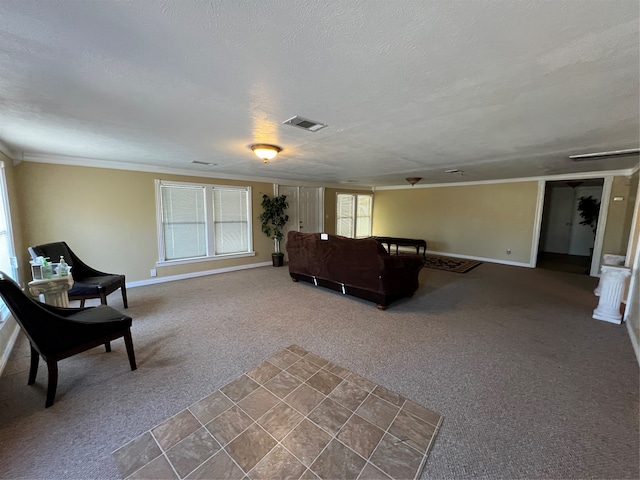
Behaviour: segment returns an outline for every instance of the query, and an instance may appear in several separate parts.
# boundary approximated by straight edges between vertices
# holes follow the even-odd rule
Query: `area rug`
[[[255,479],[304,478],[337,479],[406,479],[419,477],[443,420],[441,415],[298,346],[293,344],[226,385],[113,452],[121,478]]]
[[[443,270],[456,273],[465,273],[482,264],[482,262],[478,261],[452,257],[427,254],[425,260],[425,267],[434,269]]]

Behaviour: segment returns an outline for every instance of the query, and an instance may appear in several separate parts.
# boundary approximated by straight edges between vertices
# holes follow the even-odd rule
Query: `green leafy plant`
[[[581,225],[585,225],[590,227],[595,235],[597,227],[597,223],[599,215],[600,206],[600,202],[595,199],[591,196],[585,197],[580,197],[578,205],[578,209],[580,216],[583,219],[580,223]]]
[[[290,217],[285,212],[288,207],[286,199],[286,195],[271,197],[265,194],[263,196],[261,204],[263,211],[258,218],[261,222],[261,228],[263,233],[269,238],[273,239],[275,243],[275,253],[280,255],[280,242],[283,237],[283,229]]]

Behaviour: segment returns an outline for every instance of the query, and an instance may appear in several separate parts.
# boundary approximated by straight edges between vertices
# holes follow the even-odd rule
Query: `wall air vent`
[[[295,116],[283,122],[283,124],[298,127],[304,129],[308,131],[315,132],[327,126],[327,124],[316,122],[299,116]]]

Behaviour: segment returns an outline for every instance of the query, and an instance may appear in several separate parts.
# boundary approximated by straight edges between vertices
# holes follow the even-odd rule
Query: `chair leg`
[[[128,308],[128,304],[126,291],[126,287],[124,283],[123,283],[121,287],[122,298],[123,300],[124,308]]]
[[[106,293],[100,293],[101,305],[107,305]]]
[[[132,371],[137,369],[131,334],[130,329],[128,327],[124,334],[124,340],[129,360],[131,369]]]
[[[47,360],[48,372],[48,382],[47,395],[46,399],[45,408],[47,408],[53,405],[57,387],[58,376],[58,372],[57,361],[53,360]]]
[[[111,347],[110,342],[105,342],[105,351],[107,352],[111,352]]]
[[[28,385],[32,385],[35,381],[38,369],[39,359],[39,354],[35,348],[31,345],[31,362],[29,376],[28,381]]]
[[[80,302],[80,308],[84,308],[85,304],[85,299],[81,299]]]

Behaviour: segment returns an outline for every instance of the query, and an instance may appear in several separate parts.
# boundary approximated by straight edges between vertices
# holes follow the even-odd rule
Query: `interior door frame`
[[[601,262],[603,242],[609,207],[611,191],[614,177],[613,175],[605,175],[601,176],[596,175],[588,178],[603,178],[602,195],[594,245],[593,256],[589,275],[595,277],[600,277],[599,273]],[[532,241],[531,252],[530,267],[535,268],[537,264],[538,251],[542,227],[542,220],[545,196],[546,182],[552,180],[538,180],[538,187],[537,205],[535,217],[535,224]],[[584,179],[587,177],[581,176],[574,179]],[[570,177],[565,180],[571,180]]]

